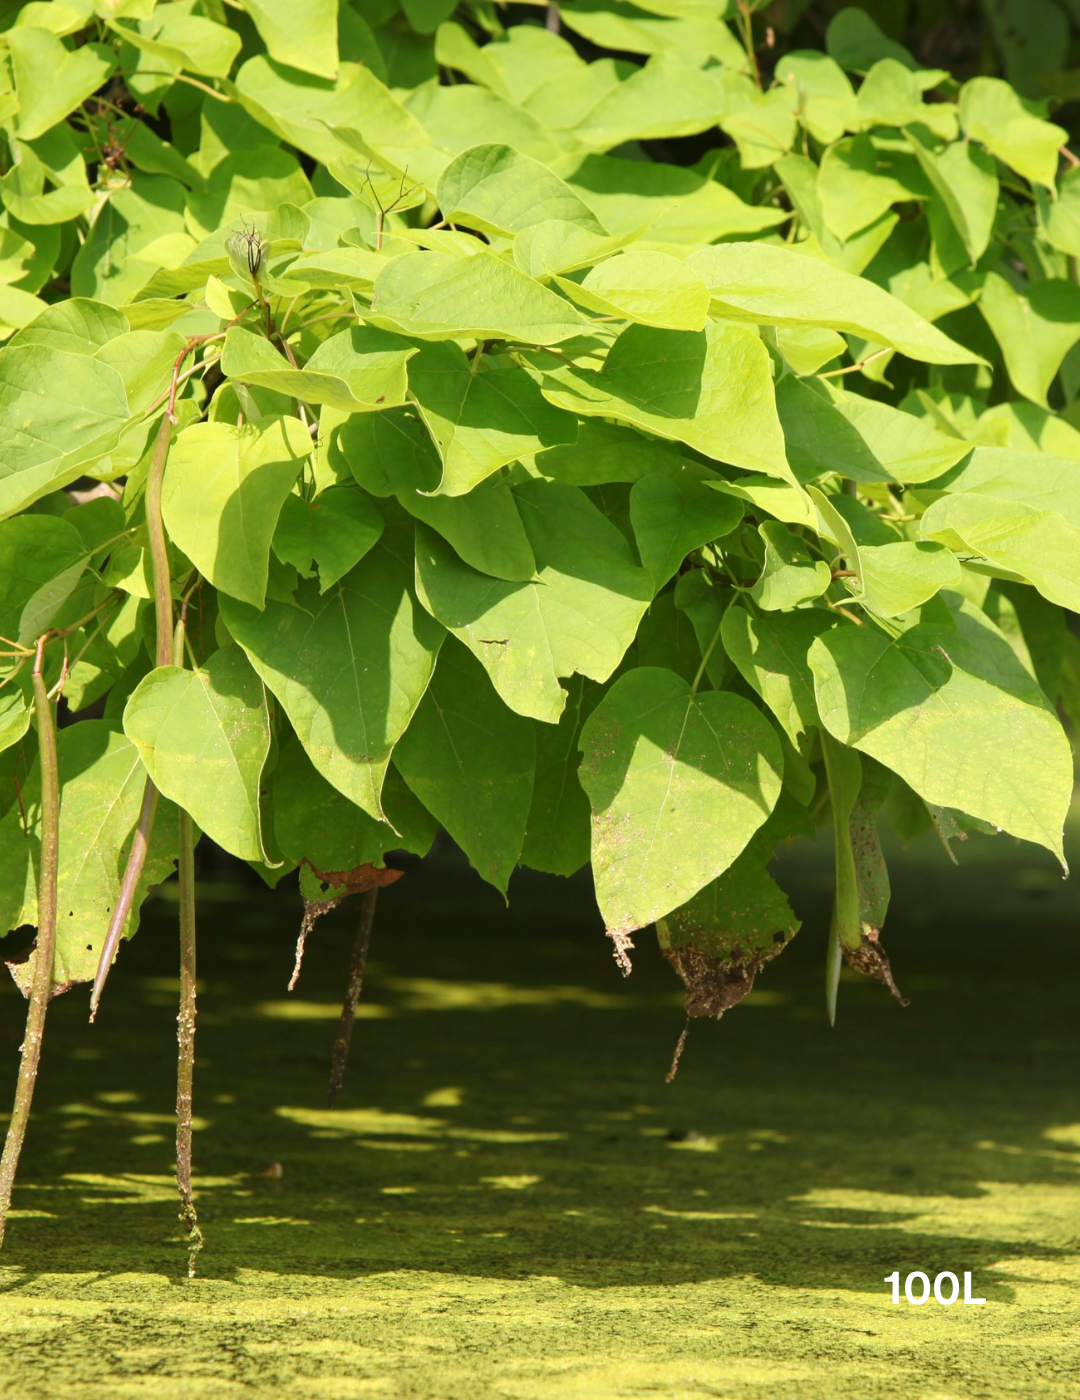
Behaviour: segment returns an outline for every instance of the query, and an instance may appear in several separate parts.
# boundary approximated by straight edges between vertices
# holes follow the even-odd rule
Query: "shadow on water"
[[[339,1108],[325,1109],[327,1071],[355,915],[347,906],[316,927],[296,994],[285,995],[299,910],[294,894],[272,894],[236,875],[203,888],[196,1152],[199,1203],[208,1238],[199,1275],[227,1281],[250,1269],[331,1279],[410,1270],[501,1280],[547,1277],[585,1288],[676,1285],[749,1276],[777,1288],[881,1292],[888,1270],[985,1269],[983,1296],[1006,1301],[1032,1260],[1076,1259],[1076,1230],[1046,1229],[1044,1188],[1080,1187],[1080,1019],[1076,1014],[1080,889],[1062,883],[1039,855],[986,843],[956,872],[923,845],[894,864],[896,898],[886,940],[910,1008],[901,1012],[876,984],[845,979],[835,1031],[823,1020],[820,963],[830,878],[822,849],[789,858],[785,878],[806,926],[747,1001],[718,1025],[697,1022],[675,1084],[663,1080],[682,1021],[680,994],[649,933],[640,935],[633,977],[618,977],[584,885],[518,875],[510,913],[452,854],[434,858],[382,895],[364,1001]],[[38,1100],[1,1275],[8,1290],[31,1288],[38,1274],[149,1275],[179,1281],[184,1270],[171,1181],[175,909],[161,897],[114,974],[97,1027],[87,1027],[82,992],[53,1004]],[[7,985],[0,989],[0,1062],[13,1066],[22,1003]]]

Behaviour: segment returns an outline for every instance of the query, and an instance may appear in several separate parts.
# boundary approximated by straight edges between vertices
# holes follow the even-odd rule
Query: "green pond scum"
[[[148,910],[146,934],[125,951],[125,979],[88,1036],[82,995],[57,1001],[0,1275],[0,1394],[13,1400],[406,1397],[422,1400],[607,1400],[612,1397],[832,1400],[833,1396],[921,1400],[1074,1400],[1080,1368],[1080,1050],[1076,1001],[1078,891],[1045,859],[1008,841],[974,838],[956,872],[924,841],[892,857],[894,970],[911,1005],[902,1011],[879,985],[845,972],[835,1029],[825,1022],[818,951],[831,895],[827,852],[810,848],[783,872],[805,929],[742,1004],[719,1023],[696,1022],[675,1082],[663,1081],[684,1018],[677,983],[655,947],[642,947],[624,983],[579,883],[519,875],[513,914],[453,857],[435,856],[383,894],[350,1063],[336,1110],[325,1109],[328,1068],[357,900],[316,926],[297,991],[286,996],[297,910],[245,881],[206,883],[195,1126],[196,1191],[207,1244],[190,1281],[171,1168],[176,985],[169,886]],[[969,1272],[983,1307],[893,1304],[886,1274]],[[9,1069],[20,1037],[21,997],[0,988],[0,1051]]]

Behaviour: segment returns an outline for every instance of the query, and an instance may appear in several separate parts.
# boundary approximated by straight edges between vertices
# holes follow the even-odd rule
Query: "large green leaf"
[[[534,458],[533,467],[539,474],[569,485],[590,486],[622,482],[633,483],[654,471],[674,472],[679,469],[681,453],[675,444],[648,437],[625,425],[590,417],[580,422],[576,442],[572,445],[548,449]]]
[[[244,860],[267,861],[260,810],[260,785],[271,742],[269,717],[264,687],[239,646],[231,645],[214,652],[196,672],[173,666],[155,668],[140,683],[129,698],[124,713],[124,727],[159,791],[186,810],[201,829],[228,852]]]
[[[540,345],[557,344],[582,333],[586,324],[568,303],[526,275],[515,266],[484,252],[460,258],[446,253],[422,251],[393,258],[376,280],[370,321],[427,340],[449,340],[467,336],[482,339],[507,339]]]
[[[229,152],[210,172],[203,189],[192,191],[187,202],[187,221],[195,236],[206,238],[233,221],[241,225],[244,216],[254,211],[265,211],[266,222],[282,206],[302,206],[312,197],[312,189],[305,173],[295,156],[274,145],[266,144],[251,150]]]
[[[244,7],[250,15],[273,60],[324,78],[336,78],[339,64],[337,33],[338,21],[338,0],[308,0],[301,15],[291,0],[244,0]]]
[[[444,467],[425,428],[413,414],[404,411],[352,417],[337,432],[332,460],[342,453],[363,488],[377,496],[394,495],[408,512],[444,536],[464,562],[483,573],[513,581],[531,580],[535,573],[535,559],[513,496],[505,482],[491,477],[463,496],[436,495]]]
[[[236,74],[236,96],[256,121],[282,139],[326,164],[358,152],[401,177],[408,167],[410,184],[418,181],[432,190],[448,159],[445,153],[437,150],[421,123],[411,115],[368,66],[352,62],[342,64],[340,78],[335,84],[259,54],[248,60]]]
[[[943,496],[928,509],[920,522],[920,531],[927,540],[936,540],[964,552],[966,556],[980,556],[992,565],[1031,582],[1043,596],[1073,611],[1080,611],[1080,529],[1054,510],[1042,510],[1019,500],[1007,501],[973,492]]]
[[[967,137],[980,141],[990,153],[1032,182],[1053,188],[1061,147],[1068,141],[1068,133],[1061,127],[1030,115],[1015,91],[1005,82],[996,78],[978,77],[964,85],[960,95],[960,120]]]
[[[381,792],[392,749],[407,727],[427,687],[444,633],[442,627],[418,606],[411,591],[411,564],[403,548],[409,537],[384,537],[359,565],[323,595],[312,582],[300,586],[295,607],[270,601],[263,612],[223,595],[220,601],[222,616],[232,636],[243,646],[257,672],[280,702],[315,768],[337,789],[376,819],[384,819]]]
[[[578,434],[575,420],[545,399],[534,379],[522,368],[506,359],[482,356],[471,362],[457,345],[447,342],[426,346],[409,366],[409,387],[443,460],[443,474],[436,490],[450,496],[464,495],[503,465],[555,445],[572,443]]]
[[[191,13],[187,6],[159,7],[140,28],[112,20],[109,25],[113,32],[163,66],[179,72],[186,71],[221,78],[226,77],[241,47],[241,36],[225,25]],[[108,15],[124,11],[112,0],[105,0],[105,5],[97,7]]]
[[[663,163],[596,154],[586,157],[568,180],[612,234],[635,237],[644,229],[650,243],[696,246],[724,237],[760,232],[785,221],[788,216],[782,209],[745,203],[734,191],[692,169]]]
[[[683,53],[694,56],[714,57],[737,69],[745,64],[745,55],[730,30],[717,16],[724,7],[712,4],[694,5],[685,0],[651,0],[645,5],[621,3],[617,0],[574,0],[559,12],[568,26],[599,47],[640,54],[659,54],[669,50],[681,58]]]
[[[0,644],[26,646],[47,630],[59,610],[76,586],[89,560],[87,548],[78,530],[67,520],[45,515],[27,515],[0,523]]]
[[[978,306],[998,342],[1012,383],[1021,394],[1042,406],[1047,407],[1047,392],[1066,354],[1080,338],[1080,288],[1060,278],[1049,278],[1032,284],[1021,294],[999,273],[988,272]]]
[[[162,501],[164,521],[170,536],[207,579],[223,592],[261,608],[265,599],[271,542],[284,501],[289,494],[312,447],[311,435],[298,418],[281,417],[238,426],[221,422],[197,423],[181,431],[172,447],[166,469]]]
[[[916,126],[907,129],[905,133],[928,180],[942,201],[973,266],[986,250],[990,240],[998,205],[999,183],[994,159],[969,142],[954,142],[939,150],[934,150],[932,139],[924,127]]]
[[[792,481],[776,411],[769,356],[758,334],[743,327],[713,322],[702,332],[682,332],[630,325],[615,341],[601,370],[557,369],[546,378],[544,393],[554,404],[575,414],[617,419],[664,438],[681,441],[716,460]]]
[[[504,145],[482,145],[464,151],[447,166],[439,180],[436,197],[443,218],[489,234],[510,236],[528,227],[550,220],[564,221],[599,236],[606,232],[591,209],[563,180],[539,162]]]
[[[878,220],[896,203],[930,194],[925,181],[911,157],[877,145],[866,133],[839,140],[823,154],[815,184],[825,224],[838,239],[845,241]]]
[[[921,99],[922,90],[918,78],[906,64],[890,56],[878,60],[867,73],[858,94],[856,105],[857,124],[866,128],[886,126],[901,127],[923,120],[946,139],[954,139],[957,133],[956,109],[938,104],[936,110],[923,106]]]
[[[832,582],[831,569],[826,561],[812,558],[805,543],[779,522],[765,521],[759,527],[759,533],[764,544],[764,561],[762,571],[750,594],[756,604],[765,611],[786,611],[823,595]]]
[[[710,295],[705,283],[680,260],[664,252],[631,250],[599,263],[581,281],[557,276],[555,281],[570,298],[588,310],[601,315],[623,318],[638,324],[678,330],[704,330],[709,313]]]
[[[154,262],[140,256],[157,241],[170,235],[183,236],[186,190],[172,177],[134,172],[129,186],[114,190],[96,212],[96,217],[71,266],[71,290],[79,297],[93,298],[117,306],[133,301],[154,274]]]
[[[625,80],[619,81],[585,114],[574,130],[575,138],[590,151],[604,152],[633,140],[654,140],[695,134],[715,126],[727,101],[717,68],[705,70],[675,54],[653,57],[641,69],[631,69]]]
[[[466,566],[436,535],[418,530],[416,563],[418,592],[426,607],[479,657],[504,701],[517,713],[556,724],[567,698],[557,679],[578,673],[602,682],[612,675],[630,644],[654,591],[648,573],[634,564],[630,548],[621,533],[579,489],[552,482],[531,481],[514,490],[536,561],[537,580],[517,584],[489,578]]]
[[[74,51],[68,50],[55,35],[42,28],[29,25],[15,25],[5,36],[19,99],[18,134],[25,142],[40,137],[65,118],[104,84],[115,66],[115,55],[103,45],[85,41]]]
[[[744,679],[762,698],[794,745],[801,748],[809,731],[820,723],[815,700],[813,678],[806,655],[814,640],[833,625],[833,616],[823,609],[806,608],[784,613],[761,613],[733,605],[724,614],[721,633],[724,648]]]
[[[843,624],[814,641],[808,653],[821,720],[833,737],[874,757],[898,774],[928,803],[956,808],[1022,838],[1042,844],[1062,859],[1062,827],[1072,793],[1072,758],[1069,742],[1041,690],[991,623],[967,604],[953,612],[948,622],[923,621],[894,639],[872,627]]]
[[[0,354],[0,437],[5,445],[0,466],[0,518],[5,518],[78,478],[82,471],[114,448],[129,419],[129,407],[123,381],[117,371],[86,354],[32,341],[9,345]]]
[[[888,346],[916,360],[945,365],[979,362],[981,357],[948,338],[917,313],[873,283],[790,249],[758,243],[729,243],[700,251],[686,261],[710,287],[715,315],[773,325],[811,324],[858,336]]]
[[[788,375],[777,387],[777,406],[791,464],[804,482],[827,472],[837,472],[859,483],[890,482],[916,483],[937,478],[970,451],[970,443],[937,430],[929,420],[899,410],[886,403],[836,388],[825,381],[806,381]]]
[[[584,65],[568,41],[550,30],[527,24],[512,26],[480,47],[476,44],[463,26],[452,22],[440,25],[435,38],[435,56],[440,64],[465,73],[472,81],[489,88],[508,101],[526,102],[535,90],[553,80],[580,70]]]
[[[134,744],[102,720],[87,720],[60,730],[58,741],[61,798],[54,995],[95,976],[103,941],[120,888],[128,847],[139,816],[147,776]],[[22,809],[17,803],[0,822],[0,925],[6,930],[37,922],[37,892],[41,839],[41,791],[39,770],[35,762],[22,793]],[[160,804],[150,850],[123,933],[129,938],[137,927],[140,907],[150,887],[166,878],[174,866],[177,836],[176,812],[169,803]],[[29,975],[29,963],[18,968],[20,979]]]
[[[959,589],[962,580],[961,567],[954,554],[942,545],[925,540],[917,541],[900,540],[880,545],[859,545],[859,557],[861,572],[858,591],[861,599],[870,610],[885,618],[898,617],[925,603],[941,589]]]
[[[828,55],[811,50],[801,50],[785,55],[777,65],[775,75],[778,81],[796,90],[800,97],[800,119],[815,139],[826,146],[842,137],[845,131],[854,126],[855,95],[850,81],[839,65]]]
[[[388,821],[378,821],[345,797],[317,772],[294,734],[285,736],[271,780],[275,836],[283,856],[298,863],[306,862],[324,874],[340,875],[369,864],[384,866],[387,851],[402,848],[425,856],[435,836],[438,826],[406,786],[393,767],[388,770],[382,798]]]
[[[590,803],[578,780],[580,757],[579,735],[584,721],[597,699],[597,687],[576,675],[567,682],[567,702],[557,725],[539,725],[535,726],[536,766],[532,797],[520,859],[521,864],[533,869],[568,877],[589,863],[590,852]]]
[[[942,484],[951,493],[975,493],[1041,510],[1054,510],[1080,530],[1080,481],[1075,460],[1034,451],[978,445],[964,463],[948,476]]]
[[[238,326],[228,330],[220,366],[230,378],[314,404],[325,404],[348,413],[372,411],[405,403],[407,386],[406,364],[418,349],[390,333],[370,327],[354,327],[324,340],[301,369],[295,368],[269,344],[266,338]]]
[[[1080,172],[1080,167],[1072,167],[1060,177],[1056,191],[1056,198],[1051,198],[1051,192],[1041,188],[1036,190],[1039,230],[1043,238],[1053,247],[1071,256],[1080,256]]]
[[[484,669],[466,648],[451,640],[444,645],[431,683],[406,732],[395,749],[393,761],[408,785],[467,855],[483,879],[504,893],[521,853],[532,796],[535,764],[535,741],[531,722],[508,709],[493,689]]]
[[[19,676],[8,677],[5,687],[0,693],[0,754],[7,751],[22,740],[29,730],[33,711],[32,702],[31,681],[24,671]],[[10,796],[15,799],[14,790]],[[7,811],[7,805],[2,810]]]
[[[642,562],[650,572],[657,591],[674,575],[691,552],[730,533],[743,517],[742,505],[735,499],[711,490],[692,469],[684,468],[675,473],[653,472],[640,478],[633,486],[630,496],[631,518]]]
[[[285,500],[272,541],[273,551],[282,562],[294,566],[303,577],[312,577],[313,566],[318,570],[320,589],[324,592],[357,564],[381,537],[384,522],[381,513],[368,496],[354,488],[335,486],[323,491],[311,503],[291,494]]]
[[[639,668],[620,678],[589,717],[580,736],[584,756],[579,775],[593,808],[592,858],[598,900],[605,923],[623,960],[630,933],[680,906],[733,863],[776,804],[781,789],[783,761],[779,743],[767,720],[744,698],[715,690],[694,696],[684,679],[660,668]]]

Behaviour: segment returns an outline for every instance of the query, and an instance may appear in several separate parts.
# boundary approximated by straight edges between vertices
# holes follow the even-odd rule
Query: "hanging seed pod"
[[[249,229],[245,227],[231,234],[226,241],[225,248],[233,268],[238,274],[250,276],[253,281],[257,278],[263,255],[268,246],[257,227],[253,227]]]

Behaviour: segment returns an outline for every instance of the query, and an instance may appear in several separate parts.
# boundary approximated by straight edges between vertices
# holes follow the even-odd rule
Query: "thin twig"
[[[38,929],[26,1025],[14,1104],[0,1165],[0,1248],[4,1239],[14,1182],[28,1123],[40,1060],[45,1021],[52,988],[56,929],[60,802],[55,716],[48,697],[43,671],[45,637],[38,638],[33,681],[42,789],[41,806],[41,849],[38,897]]]
[[[193,1193],[192,1173],[193,1100],[196,1016],[196,912],[194,870],[194,827],[190,815],[181,808],[179,814],[179,869],[180,995],[177,1021],[178,1027],[176,1158],[177,1183],[180,1200],[180,1219],[186,1230],[189,1250],[188,1277],[194,1277],[196,1257],[203,1244]]]
[[[352,951],[348,980],[339,1027],[333,1048],[329,1095],[329,1107],[334,1107],[344,1077],[359,998],[361,994],[378,893],[377,886],[364,892],[361,898],[359,925]]]
[[[826,597],[824,600],[827,606],[834,611],[844,616],[857,625],[862,626],[864,625],[863,619],[859,617],[841,604],[829,600]]]
[[[193,1194],[193,1090],[197,1001],[196,964],[196,905],[194,863],[195,831],[190,813],[179,807],[179,848],[178,871],[179,893],[180,991],[177,1021],[178,1033],[176,1120],[176,1175],[180,1204],[179,1217],[185,1229],[188,1246],[188,1278],[195,1277],[197,1256],[204,1245]],[[188,642],[186,625],[188,601],[199,580],[197,575],[181,602],[180,615],[173,637],[173,664],[182,668]]]
[[[180,81],[196,88],[219,101],[228,104],[232,104],[234,99],[193,78],[186,74],[174,71],[168,72],[161,70],[140,69],[138,70],[117,70],[117,76],[135,76],[139,77],[156,76],[167,77],[174,81]]]
[[[861,370],[866,366],[883,356],[891,352],[892,347],[883,347],[854,364],[815,375],[820,379],[827,379],[846,375]]]
[[[716,646],[721,634],[721,624],[718,624],[712,639],[703,655],[693,680],[690,691],[690,698],[694,697],[706,673],[708,663]]]

